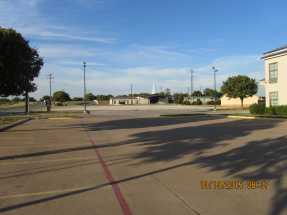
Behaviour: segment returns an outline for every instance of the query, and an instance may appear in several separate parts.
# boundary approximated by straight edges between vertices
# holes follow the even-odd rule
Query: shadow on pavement
[[[275,192],[271,204],[269,215],[280,215],[286,212],[287,200],[287,189],[283,187],[283,180],[287,167],[287,144],[286,146],[287,136],[283,136],[279,138],[263,139],[258,136],[259,141],[248,142],[241,144],[236,148],[219,152],[215,155],[207,155],[203,153],[209,150],[225,146],[237,139],[258,131],[271,129],[277,126],[283,120],[228,120],[219,122],[210,121],[210,124],[192,126],[188,125],[180,128],[168,128],[163,130],[140,132],[130,135],[131,139],[116,143],[97,146],[90,146],[42,152],[20,155],[14,155],[14,158],[20,158],[73,151],[90,149],[96,147],[113,147],[128,144],[132,144],[144,146],[141,151],[132,157],[138,159],[140,163],[148,163],[160,161],[167,161],[176,160],[186,155],[192,155],[192,160],[188,162],[161,169],[122,179],[112,183],[121,183],[182,167],[192,165],[197,165],[202,168],[207,168],[211,171],[224,171],[227,176],[238,177],[244,180],[251,179],[270,179],[275,181]],[[117,120],[90,124],[86,124],[86,128],[91,131],[120,129],[129,128],[139,128],[169,125],[214,119],[222,119],[221,115],[212,117],[172,118],[146,118]],[[104,184],[53,196],[0,208],[0,212],[8,211],[65,197],[99,189],[110,184]],[[0,160],[13,159],[13,155],[0,158]],[[249,170],[250,166],[254,170]]]
[[[218,119],[222,119],[225,117],[220,115],[212,116],[202,114],[200,115],[189,116],[181,117],[160,117],[142,118],[138,118],[124,119],[107,121],[95,123],[86,123],[82,125],[90,131],[105,130],[128,129],[145,128],[150,127],[154,127],[172,125],[201,121]],[[75,125],[73,126],[77,127],[80,125]]]
[[[240,178],[244,180],[253,179],[257,180],[266,179],[275,181],[275,188],[276,192],[273,197],[270,208],[269,215],[280,215],[286,212],[287,204],[287,188],[283,186],[283,180],[287,167],[287,136],[271,139],[263,139],[259,136],[258,139],[262,139],[255,142],[247,142],[234,149],[211,156],[204,156],[204,152],[217,147],[223,147],[237,138],[240,138],[261,130],[267,130],[275,127],[285,120],[232,120],[224,122],[190,127],[175,128],[155,131],[140,132],[133,134],[129,140],[120,142],[113,145],[138,144],[145,146],[143,150],[134,156],[135,159],[139,159],[140,163],[175,160],[187,155],[193,155],[194,160],[190,163],[185,165],[198,165],[202,168],[209,168],[210,171],[225,171],[227,176],[231,176]],[[114,129],[129,128],[138,128],[156,126],[169,125],[191,121],[197,121],[202,120],[202,117],[189,119],[184,118],[180,119],[161,119],[157,123],[155,119],[129,119],[100,123],[94,126],[92,125],[86,126],[90,130]],[[248,171],[250,167],[257,169],[253,171]],[[285,178],[285,184],[287,179]]]
[[[73,191],[67,192],[46,197],[34,200],[27,201],[20,203],[0,208],[0,213],[5,212],[11,211],[22,208],[51,201],[71,196],[93,191],[97,190],[104,187],[109,186],[113,184],[118,184],[138,179],[151,175],[152,175],[178,168],[184,166],[190,165],[190,162],[180,164],[161,169],[144,173],[145,174],[140,174],[130,177],[125,178],[118,180],[115,181],[111,183],[105,183],[93,186],[80,189],[76,189]]]
[[[255,131],[273,128],[275,126],[281,121],[277,120],[259,120],[261,121],[253,120],[228,120],[220,122],[195,126],[176,128],[154,131],[141,132],[133,134],[129,140],[120,142],[117,144],[139,144],[145,147],[144,149],[133,157],[140,159],[144,162],[167,161],[174,160],[182,157],[185,155],[189,155],[193,154],[198,156],[207,150],[217,147],[223,147],[230,142],[237,138],[243,137],[248,135]]]
[[[96,155],[94,159],[83,160],[81,161],[69,161],[68,163],[52,164],[45,164],[45,166],[29,168],[19,170],[11,172],[1,172],[0,175],[0,180],[3,179],[13,178],[18,177],[30,176],[35,175],[52,172],[54,173],[58,171],[61,171],[78,167],[88,166],[92,165],[99,164],[99,160],[98,162]],[[128,162],[131,159],[127,158],[117,158],[119,159],[114,159],[106,160],[107,164],[110,166],[121,164]]]
[[[195,159],[192,163],[198,165],[203,168],[207,168],[211,171],[224,171],[227,176],[232,176],[240,178],[244,180],[273,180],[275,183],[275,193],[273,197],[271,209],[269,215],[278,215],[286,213],[287,203],[286,171],[287,169],[287,136],[282,136],[282,137],[271,139],[262,139],[264,140],[250,142],[242,146],[225,152],[210,156],[201,156]],[[283,181],[285,176],[285,188]]]

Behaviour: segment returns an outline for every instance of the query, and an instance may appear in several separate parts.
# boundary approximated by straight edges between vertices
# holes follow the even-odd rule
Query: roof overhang
[[[273,50],[268,52],[263,53],[262,59],[266,59],[275,57],[285,55],[287,54],[287,46],[286,46],[276,49]]]

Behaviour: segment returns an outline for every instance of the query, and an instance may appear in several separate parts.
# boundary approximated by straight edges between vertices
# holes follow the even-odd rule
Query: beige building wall
[[[131,104],[136,105],[143,105],[150,104],[150,100],[147,98],[139,97],[137,97],[132,99],[130,98],[111,98],[110,101],[110,105],[133,105]]]
[[[230,98],[225,95],[221,98],[221,106],[235,106],[233,107],[241,106],[241,100],[238,98]],[[258,103],[259,97],[255,95],[251,97],[249,97],[244,99],[243,104],[246,108],[247,107],[253,104]]]
[[[285,53],[265,58],[264,57],[265,63],[265,78],[266,98],[266,106],[268,107],[270,106],[270,102],[269,93],[271,92],[278,91],[278,104],[281,105],[287,105],[287,50]],[[277,83],[269,83],[269,64],[271,64],[272,63],[278,63],[278,79]]]

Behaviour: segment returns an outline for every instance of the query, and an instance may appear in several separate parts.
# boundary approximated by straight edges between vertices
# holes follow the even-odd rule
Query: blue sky
[[[36,81],[38,85],[38,91],[32,95],[39,97],[48,93],[48,85],[47,74],[52,73],[55,78],[53,82],[53,90],[65,90],[73,96],[80,96],[82,92],[82,61],[87,61],[87,82],[88,91],[98,94],[123,94],[128,93],[130,84],[133,84],[136,92],[150,92],[154,81],[159,88],[169,88],[174,92],[186,92],[189,85],[189,78],[188,73],[191,67],[195,72],[194,83],[196,89],[212,87],[213,82],[211,66],[215,66],[219,69],[218,78],[218,86],[229,76],[239,74],[245,74],[258,79],[263,78],[263,64],[260,58],[262,52],[287,44],[287,28],[286,1],[249,0],[203,0],[199,1],[191,0],[60,0],[0,0],[0,26],[5,27],[11,27],[22,33],[30,42],[32,46],[37,48],[44,59],[45,65]]]

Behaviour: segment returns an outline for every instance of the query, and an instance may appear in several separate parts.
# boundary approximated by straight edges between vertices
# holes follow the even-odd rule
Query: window
[[[269,95],[270,102],[270,106],[277,106],[279,102],[278,101],[278,92],[270,92]]]
[[[277,83],[278,79],[278,63],[272,63],[270,64],[269,65],[269,82],[272,83]]]

